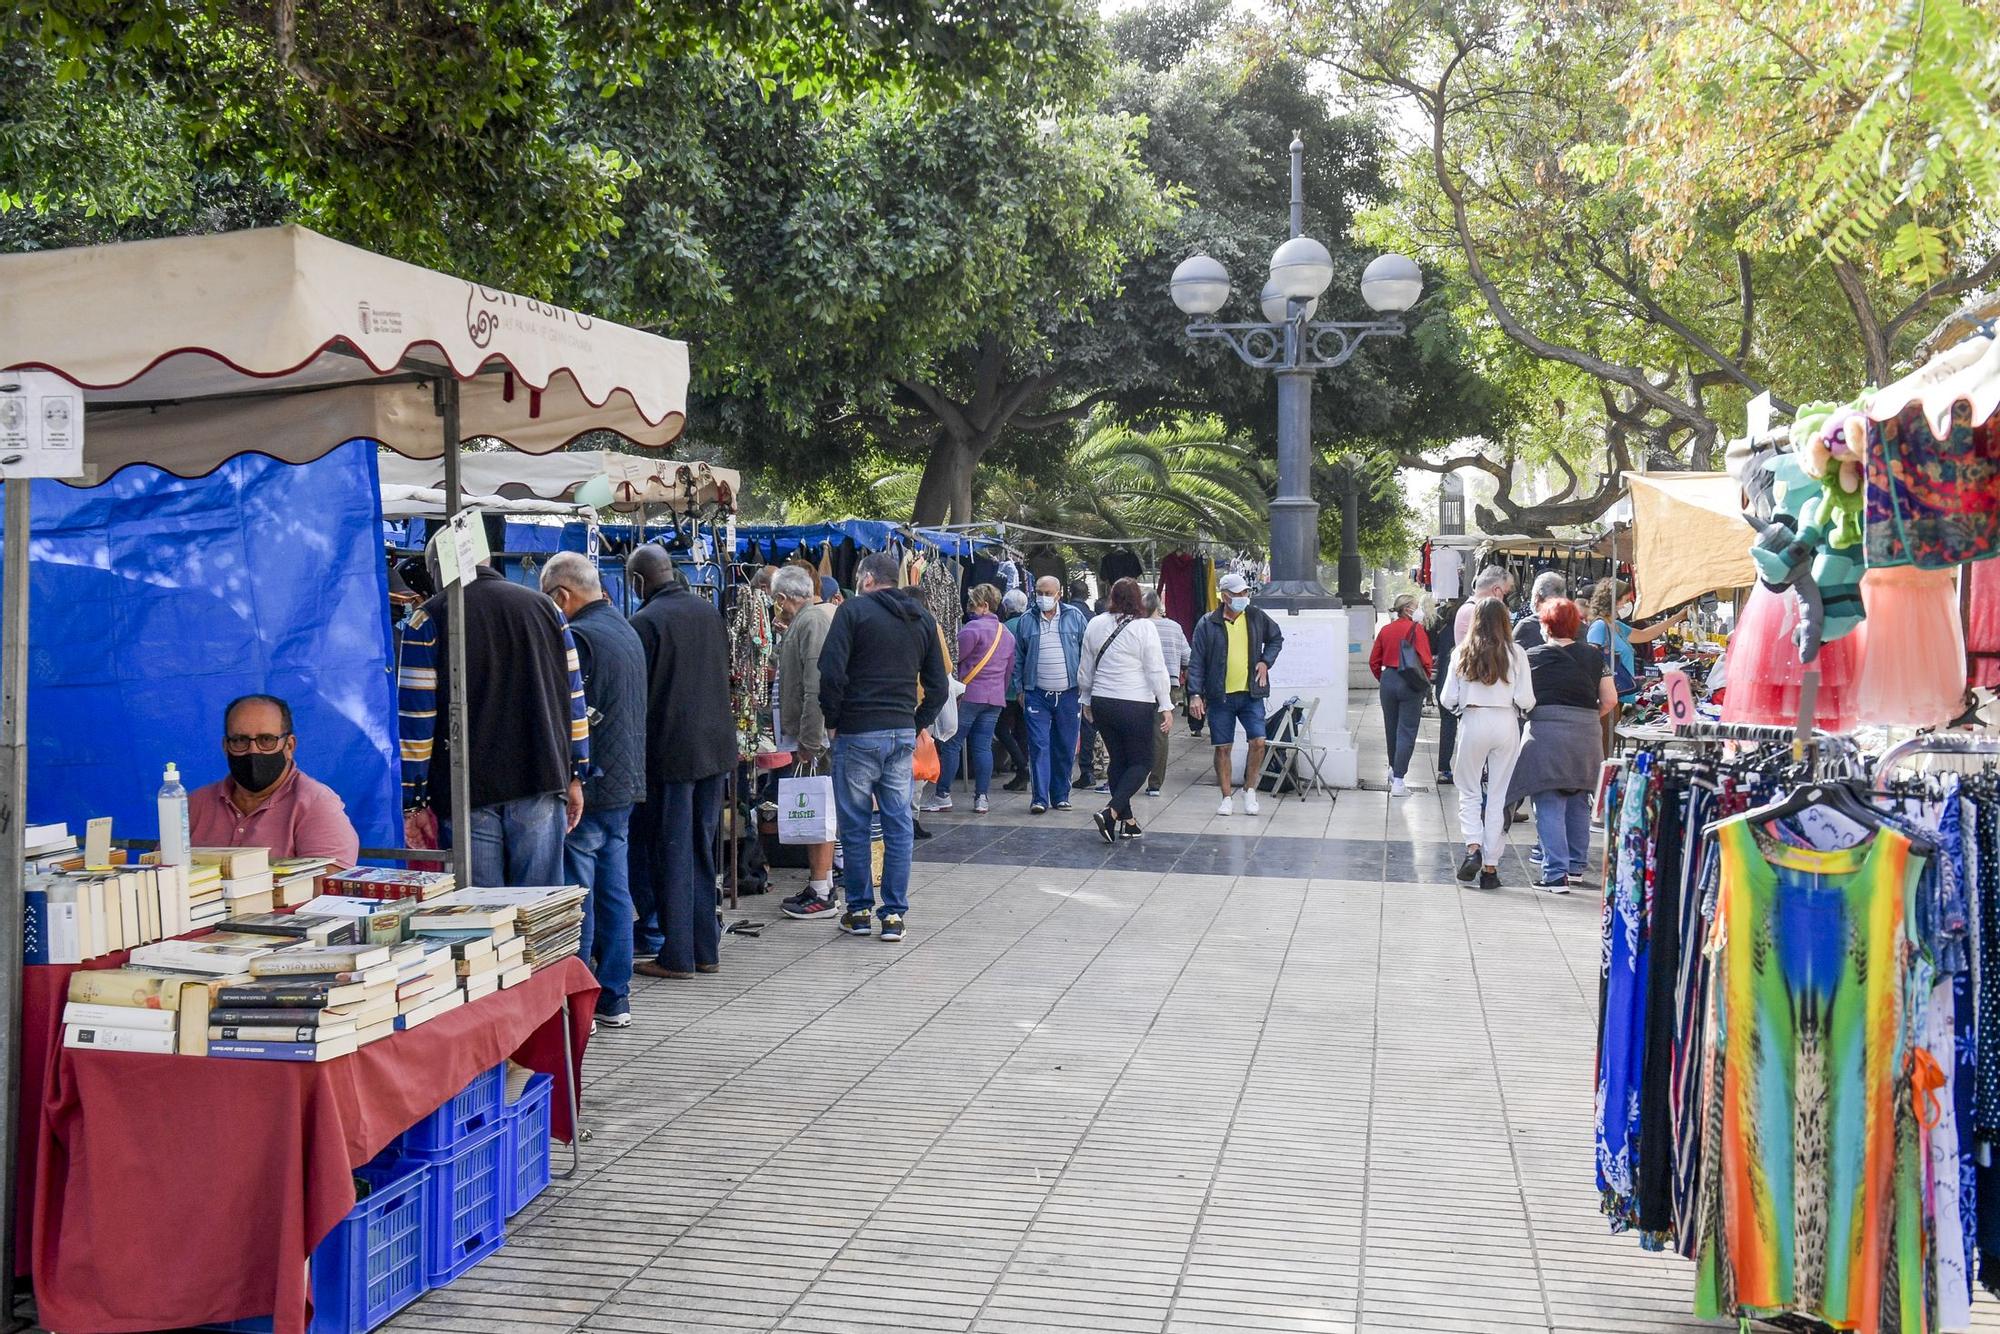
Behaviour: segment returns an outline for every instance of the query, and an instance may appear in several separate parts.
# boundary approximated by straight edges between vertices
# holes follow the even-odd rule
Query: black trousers
[[[1153,761],[1153,736],[1158,727],[1159,713],[1153,700],[1127,700],[1098,697],[1093,699],[1091,707],[1096,729],[1105,742],[1109,756],[1106,776],[1110,786],[1109,808],[1121,820],[1133,820],[1130,799],[1145,783]]]
[[[995,739],[1008,758],[1015,773],[1024,776],[1029,772],[1025,722],[1019,699],[1008,700],[995,726]]]

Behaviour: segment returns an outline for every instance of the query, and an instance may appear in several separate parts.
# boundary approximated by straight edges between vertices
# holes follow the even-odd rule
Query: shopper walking
[[[1001,595],[996,587],[984,584],[973,587],[968,597],[970,616],[959,632],[956,647],[959,678],[966,688],[958,703],[958,726],[952,737],[940,746],[940,775],[934,800],[924,806],[925,812],[945,812],[953,810],[952,787],[960,772],[961,758],[969,753],[974,791],[973,812],[987,814],[993,764],[992,744],[1012,670],[1015,650],[1014,636],[997,619]]]
[[[1456,643],[1455,622],[1460,603],[1440,604],[1426,628],[1431,643],[1433,667],[1430,677],[1432,691],[1441,693]],[[1437,780],[1440,786],[1451,786],[1454,782],[1453,771],[1458,723],[1457,714],[1440,709],[1439,736],[1436,764]]]
[[[1198,620],[1191,645],[1187,687],[1191,718],[1208,719],[1216,775],[1222,794],[1218,815],[1232,815],[1232,754],[1236,731],[1240,727],[1248,741],[1242,808],[1246,814],[1257,815],[1256,778],[1261,771],[1266,748],[1265,702],[1269,694],[1269,673],[1283,648],[1283,635],[1269,614],[1252,606],[1247,578],[1233,571],[1218,581],[1224,605]]]
[[[1106,611],[1089,622],[1082,644],[1080,666],[1080,701],[1106,742],[1108,757],[1109,802],[1093,817],[1100,834],[1108,842],[1139,836],[1142,831],[1131,808],[1131,798],[1143,785],[1153,760],[1153,738],[1170,730],[1173,708],[1170,683],[1155,622],[1145,614],[1144,598],[1137,580],[1127,577],[1113,583]]]
[[[843,864],[842,885],[846,906],[840,925],[848,935],[871,935],[877,886],[873,882],[870,851],[870,819],[879,813],[884,843],[880,927],[883,942],[903,940],[914,832],[911,804],[912,766],[919,731],[932,725],[948,698],[949,673],[937,622],[914,596],[898,586],[900,567],[895,555],[884,552],[863,557],[857,568],[857,596],[844,601],[834,616],[819,662],[819,701],[833,745],[833,777]]]
[[[466,680],[464,710],[468,737],[472,828],[450,835],[469,839],[473,880],[482,887],[554,885],[563,874],[564,838],[584,812],[583,779],[591,769],[587,704],[573,637],[552,600],[535,590],[512,582],[483,561],[464,591]],[[448,661],[450,636],[459,630],[449,622],[447,596],[439,592],[411,616],[404,634],[398,683],[405,809],[450,799],[429,784],[432,772],[450,773],[449,734],[436,726],[449,713],[451,681],[439,668]]]
[[[1513,641],[1506,608],[1499,599],[1488,597],[1477,602],[1470,634],[1455,648],[1440,699],[1441,708],[1460,716],[1457,769],[1464,781],[1458,784],[1460,828],[1468,850],[1457,872],[1460,882],[1477,880],[1482,889],[1499,889],[1498,862],[1504,849],[1506,796],[1521,742],[1520,716],[1536,705],[1526,653]]]
[[[1018,622],[1015,676],[1027,729],[1031,782],[1031,814],[1071,809],[1070,794],[1076,756],[1079,718],[1078,677],[1082,639],[1088,620],[1080,609],[1061,600],[1061,583],[1047,575],[1036,582],[1036,603]]]
[[[633,971],[644,976],[680,979],[719,971],[719,927],[716,902],[718,869],[717,856],[726,775],[737,763],[738,745],[730,702],[730,655],[726,623],[713,602],[692,591],[664,548],[651,543],[639,547],[627,561],[627,571],[645,602],[631,619],[647,659],[647,799],[640,818],[651,863],[649,882],[662,944],[655,959],[637,963]]]
[[[1605,755],[1601,719],[1615,714],[1618,702],[1607,659],[1596,646],[1577,642],[1584,616],[1575,602],[1560,597],[1545,603],[1538,614],[1544,641],[1527,652],[1536,704],[1527,721],[1521,751],[1509,781],[1509,802],[1530,798],[1534,803],[1541,871],[1535,887],[1559,894],[1588,881],[1591,804]]]
[[[1389,753],[1389,789],[1392,796],[1407,795],[1406,777],[1421,722],[1423,705],[1429,694],[1434,662],[1428,635],[1415,618],[1418,599],[1406,593],[1395,600],[1392,619],[1377,633],[1368,664],[1379,685],[1379,695]],[[1470,619],[1461,611],[1459,620]]]
[[[645,799],[647,701],[645,652],[636,632],[606,597],[596,565],[576,551],[554,554],[542,568],[539,585],[564,615],[575,643],[591,726],[593,771],[583,784],[583,814],[565,840],[564,869],[567,882],[583,887],[587,893],[578,953],[600,983],[595,1019],[608,1028],[630,1027],[629,993],[634,960],[634,908],[629,879],[629,829],[634,806]]]
[[[1162,655],[1173,693],[1173,701],[1177,708],[1183,702],[1191,648],[1187,635],[1178,623],[1164,614],[1163,603],[1158,592],[1148,592],[1144,601],[1147,616],[1151,619],[1160,640]],[[1153,760],[1149,773],[1146,792],[1149,797],[1160,796],[1171,752],[1171,727],[1159,731],[1153,738]]]
[[[1531,649],[1544,641],[1539,614],[1544,605],[1554,600],[1568,599],[1565,577],[1557,571],[1545,571],[1537,575],[1531,587],[1531,605],[1516,618],[1513,630],[1513,639],[1524,649]]]
[[[1030,765],[1028,741],[1022,709],[1018,674],[1010,667],[1005,684],[1005,702],[995,729],[995,740],[1005,752],[1013,771],[1003,790],[1010,792],[1027,791],[1030,781]],[[1028,608],[1028,595],[1021,589],[1011,589],[1003,595],[1001,614],[1004,626],[1015,641],[1018,655],[1019,621]]]
[[[819,661],[836,609],[824,600],[824,581],[796,566],[781,571],[774,581],[773,594],[783,635],[779,642],[779,732],[794,748],[793,776],[803,777],[823,773],[830,745],[819,701]],[[785,916],[803,920],[832,914],[835,910],[832,882],[835,843],[805,845],[809,876],[806,888],[779,905]]]

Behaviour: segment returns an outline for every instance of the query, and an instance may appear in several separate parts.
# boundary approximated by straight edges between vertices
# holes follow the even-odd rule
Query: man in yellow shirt
[[[1233,572],[1222,577],[1219,586],[1224,605],[1198,621],[1192,643],[1187,688],[1191,718],[1208,717],[1218,783],[1223,793],[1218,815],[1234,814],[1230,758],[1237,728],[1240,724],[1248,744],[1243,807],[1245,814],[1258,814],[1255,779],[1262,766],[1266,747],[1265,701],[1269,693],[1269,672],[1282,649],[1283,637],[1270,615],[1250,605],[1249,585],[1243,575]]]

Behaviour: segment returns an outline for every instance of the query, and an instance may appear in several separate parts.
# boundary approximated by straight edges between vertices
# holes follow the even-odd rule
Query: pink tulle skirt
[[[1793,633],[1800,616],[1800,602],[1794,590],[1774,591],[1760,582],[1754,586],[1728,644],[1727,684],[1721,717],[1723,721],[1792,727],[1798,720],[1802,684],[1808,668],[1800,660]],[[1823,645],[1813,665],[1821,675],[1813,725],[1823,730],[1842,730],[1855,724],[1855,692],[1861,675],[1868,627],[1864,626],[1832,643]]]
[[[1965,647],[1959,619],[1955,572],[1949,569],[1933,571],[1904,566],[1869,569],[1862,580],[1862,594],[1867,613],[1867,648],[1857,694],[1858,722],[1875,725],[1929,727],[1943,725],[1962,712],[1966,686]]]

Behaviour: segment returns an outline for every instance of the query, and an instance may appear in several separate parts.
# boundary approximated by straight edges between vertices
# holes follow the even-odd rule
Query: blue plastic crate
[[[504,1241],[507,1195],[505,1172],[508,1127],[504,1119],[444,1154],[422,1155],[430,1168],[425,1211],[429,1245],[429,1281],[433,1288],[450,1283],[481,1260],[497,1251]]]
[[[405,1133],[400,1140],[403,1151],[431,1156],[452,1151],[461,1144],[500,1123],[505,1114],[504,1095],[505,1063],[475,1078],[465,1089]]]
[[[507,1109],[507,1153],[503,1171],[508,1190],[506,1213],[510,1219],[547,1188],[551,1180],[551,1118],[553,1082],[548,1074],[537,1073],[530,1078],[521,1097]]]
[[[379,1158],[354,1173],[373,1188],[311,1254],[310,1292],[314,1310],[307,1334],[367,1334],[424,1293],[430,1282],[430,1239],[425,1220],[431,1167],[422,1161]],[[246,1334],[272,1334],[273,1319],[264,1317],[215,1325],[210,1328]]]

